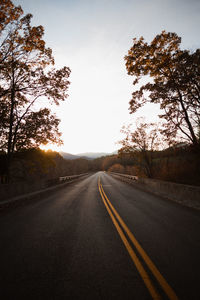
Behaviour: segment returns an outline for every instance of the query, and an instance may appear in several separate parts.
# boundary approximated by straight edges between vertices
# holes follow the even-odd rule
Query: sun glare
[[[41,145],[40,148],[41,150],[48,151],[49,150],[58,152],[62,151],[61,147],[59,147],[53,144],[48,144],[46,145]]]

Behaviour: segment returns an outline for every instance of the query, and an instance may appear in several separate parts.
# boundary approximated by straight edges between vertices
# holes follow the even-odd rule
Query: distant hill
[[[85,152],[87,153],[84,153],[76,154],[81,157],[86,157],[90,159],[100,158],[99,157],[110,155],[108,154],[110,153],[98,152]]]
[[[72,160],[80,158],[80,156],[74,155],[69,153],[63,152],[59,152],[62,157],[66,159]]]
[[[60,152],[60,153],[65,159],[69,159],[71,160],[81,158],[87,159],[91,160],[89,159],[94,159],[99,158],[103,156],[107,156],[117,154],[117,151],[116,151],[112,153],[100,152],[88,152],[77,154],[76,155],[64,152]]]

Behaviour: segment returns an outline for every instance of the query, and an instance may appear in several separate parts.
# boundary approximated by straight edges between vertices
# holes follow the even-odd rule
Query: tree
[[[200,122],[200,48],[192,53],[189,50],[180,50],[181,38],[177,34],[164,31],[155,37],[151,43],[145,42],[143,37],[137,39],[133,38],[133,45],[128,52],[128,56],[125,56],[126,66],[129,75],[135,76],[134,85],[138,84],[142,76],[145,76],[149,79],[147,84],[142,85],[141,87],[132,93],[132,97],[129,110],[133,113],[147,102],[154,103],[159,103],[163,113],[159,116],[166,121],[163,130],[163,132],[167,138],[176,138],[179,133],[191,143],[196,146],[199,144],[198,134],[198,130]]]
[[[60,138],[61,134],[58,129],[59,121],[53,114],[51,114],[49,109],[45,108],[35,112],[31,112],[27,114],[25,120],[18,129],[17,134],[14,133],[14,138],[12,146],[19,151],[23,149],[35,148],[39,148],[40,144],[44,144],[48,141],[57,142],[58,144],[61,143]],[[15,151],[12,149],[12,153]]]
[[[1,0],[0,7],[0,68],[3,69],[4,67],[4,63],[6,60],[11,54],[12,48],[11,50],[11,45],[8,41],[8,39],[11,29],[12,25],[17,23],[22,15],[23,15],[23,11],[20,5],[16,7],[10,0]],[[1,96],[5,94],[3,92],[1,89]]]
[[[57,70],[53,67],[54,61],[51,48],[47,48],[43,39],[44,29],[42,26],[32,27],[31,22],[32,15],[28,14],[24,16],[21,7],[15,7],[10,0],[4,0],[1,5],[2,11],[0,39],[0,64],[1,68],[0,73],[0,123],[1,127],[0,132],[0,149],[7,152],[7,172],[9,175],[9,167],[13,152],[23,148],[28,148],[51,142],[61,144],[60,134],[58,129],[59,121],[45,106],[53,103],[57,105],[66,99],[69,82],[70,69],[67,66]]]
[[[122,174],[125,173],[125,170],[124,166],[118,163],[114,164],[108,169],[109,172],[122,173]]]
[[[18,20],[23,13],[21,6],[16,7],[10,0],[1,0],[0,7],[1,8],[0,13],[0,33],[1,37],[2,35],[5,31],[4,31],[7,26],[13,21]],[[4,56],[2,58],[2,55],[0,61],[2,61],[2,59]],[[3,44],[3,43],[1,43],[1,48]],[[2,41],[4,42],[4,40]]]
[[[109,170],[109,169],[112,165],[120,163],[120,161],[116,155],[112,155],[104,157],[103,162],[102,160],[102,164],[101,166],[102,170],[107,170],[105,171]]]
[[[152,166],[153,152],[159,149],[160,145],[160,141],[159,132],[156,124],[152,123],[148,124],[138,120],[136,124],[136,128],[133,132],[130,125],[124,126],[121,131],[126,137],[119,143],[123,146],[119,151],[119,155],[123,156],[125,154],[129,154],[135,159],[135,164],[141,167],[144,171],[147,177],[152,177]]]

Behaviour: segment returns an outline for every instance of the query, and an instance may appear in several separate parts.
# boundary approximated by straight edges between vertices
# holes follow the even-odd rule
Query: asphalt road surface
[[[200,300],[200,212],[163,199],[137,189],[112,177],[105,172],[98,172],[57,191],[41,200],[7,211],[1,212],[0,217],[0,299],[4,300],[27,299],[87,299],[108,299],[141,300],[145,299]]]

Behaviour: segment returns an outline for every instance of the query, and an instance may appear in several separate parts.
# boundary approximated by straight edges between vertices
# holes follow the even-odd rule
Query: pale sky
[[[122,137],[120,130],[123,125],[135,121],[137,116],[145,116],[147,121],[155,120],[159,110],[155,105],[143,107],[136,115],[130,115],[128,109],[133,89],[133,77],[128,76],[125,66],[124,58],[132,44],[132,38],[143,36],[148,42],[163,30],[175,32],[182,37],[182,48],[193,49],[200,48],[200,37],[199,33],[200,23],[200,0],[55,0],[14,0],[14,4],[20,4],[25,13],[33,13],[32,25],[43,25],[45,29],[45,40],[48,47],[52,48],[57,67],[68,66],[71,70],[69,96],[66,101],[54,110],[61,121],[60,128],[64,145],[60,150],[74,154],[85,152],[112,152],[120,147],[116,144]]]

